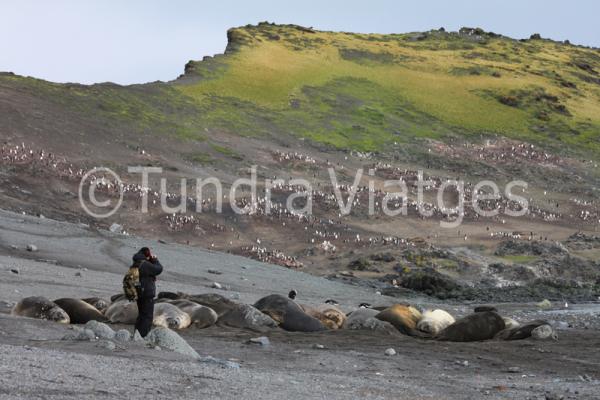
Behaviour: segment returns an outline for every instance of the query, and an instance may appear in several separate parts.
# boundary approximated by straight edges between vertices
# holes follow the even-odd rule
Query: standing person
[[[152,255],[149,248],[143,246],[133,257],[134,265],[138,264],[139,274],[139,286],[137,295],[138,317],[136,321],[135,328],[143,338],[147,335],[152,327],[154,307],[154,298],[156,294],[156,284],[155,286],[156,276],[161,274],[164,269],[156,257]]]

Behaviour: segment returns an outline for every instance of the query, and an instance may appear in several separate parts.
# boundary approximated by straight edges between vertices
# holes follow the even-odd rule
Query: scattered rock
[[[208,273],[218,275],[222,275],[222,272],[218,270],[212,269],[208,269],[207,271]]]
[[[221,289],[223,288],[222,285],[217,282],[213,282],[211,286],[212,288],[217,289]]]
[[[469,361],[467,360],[457,360],[456,359],[455,364],[460,365],[466,367],[470,366],[469,365]]]
[[[161,347],[196,359],[200,359],[199,354],[179,335],[175,332],[167,328],[161,327],[156,327],[148,335],[146,339],[148,342]]]
[[[388,356],[393,356],[397,354],[395,350],[393,348],[389,348],[385,350],[385,355]]]
[[[130,332],[125,329],[122,329],[114,333],[114,340],[121,342],[126,342],[130,340],[131,340],[131,336]]]
[[[211,356],[207,356],[205,357],[201,357],[199,358],[199,362],[204,363],[213,364],[223,367],[221,368],[239,369],[240,365],[237,363],[231,361],[218,359]]]
[[[320,344],[315,344],[311,347],[314,349],[325,349],[325,346]]]
[[[90,329],[83,329],[75,327],[77,328],[72,332],[68,333],[64,336],[63,336],[62,340],[87,341],[93,341],[97,339],[97,338],[94,332]]]
[[[10,273],[11,272],[15,274],[19,274],[20,272],[17,268],[14,268],[10,269]]]
[[[164,240],[160,239],[159,238],[158,243],[165,244],[169,244]]]
[[[75,273],[75,276],[78,277],[82,277],[82,273],[78,271],[78,272]]]
[[[101,340],[103,341],[99,341],[96,346],[102,348],[112,351],[116,349],[116,345],[112,341],[106,340]]]
[[[10,245],[10,249],[14,250],[18,250],[18,246],[14,245]]]
[[[133,336],[133,341],[138,342],[142,342],[146,341],[146,339],[142,337],[138,331],[136,329]]]
[[[512,373],[519,373],[521,372],[521,368],[516,366],[512,366],[514,367],[507,367],[509,368],[505,369],[505,372]]]
[[[123,226],[119,224],[115,223],[114,223],[109,227],[109,231],[112,233],[114,233],[119,234],[123,232]]]
[[[110,328],[107,324],[93,320],[89,320],[85,325],[85,329],[86,328],[90,330],[95,334],[95,336],[101,339],[115,339],[115,333],[112,328]]]
[[[28,250],[26,251],[32,252],[36,252],[38,251],[38,247],[37,246],[33,244],[28,244],[30,245],[27,245],[26,249]]]
[[[261,337],[253,338],[250,339],[245,343],[250,344],[257,344],[262,346],[266,346],[270,345],[270,341],[269,341],[268,337],[262,336]]]

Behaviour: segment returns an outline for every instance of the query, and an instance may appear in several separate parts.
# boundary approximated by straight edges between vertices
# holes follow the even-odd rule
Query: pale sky
[[[124,84],[173,79],[183,72],[183,67],[188,60],[224,52],[227,28],[266,21],[312,26],[316,29],[368,33],[400,33],[444,27],[448,30],[457,30],[462,26],[472,26],[517,38],[525,38],[534,33],[557,40],[569,39],[573,43],[600,47],[600,2],[596,0],[506,0],[502,1],[420,0],[315,0],[207,1],[173,0],[166,1],[112,0],[95,1],[87,0],[0,0],[0,70],[60,82],[92,83],[109,81]]]

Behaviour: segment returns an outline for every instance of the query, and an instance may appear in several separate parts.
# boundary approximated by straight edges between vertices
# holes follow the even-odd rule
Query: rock
[[[538,340],[545,340],[549,339],[558,340],[558,337],[556,333],[552,328],[550,325],[542,325],[532,330],[531,335],[532,338]]]
[[[545,299],[538,303],[537,302],[537,307],[544,309],[550,308],[552,307],[552,303],[549,300]]]
[[[514,367],[508,367],[505,371],[505,372],[512,373],[519,373],[521,372],[521,368],[516,366],[512,366]]]
[[[98,342],[99,343],[95,346],[102,348],[112,351],[116,349],[116,345],[112,341],[106,340],[105,340]]]
[[[19,274],[20,272],[17,268],[14,268],[10,269],[10,273],[11,272],[15,274]]]
[[[109,227],[109,231],[112,233],[114,233],[119,234],[123,232],[123,226],[119,224],[115,223],[114,223]]]
[[[82,273],[78,271],[78,272],[75,273],[75,276],[78,277],[82,277]]]
[[[18,250],[18,246],[14,245],[10,245],[10,249],[14,250]]]
[[[467,360],[457,360],[456,359],[455,364],[460,365],[466,367],[470,366],[469,365],[469,361]]]
[[[268,337],[262,336],[261,337],[253,338],[249,339],[246,343],[251,344],[258,344],[262,346],[266,346],[270,345],[270,341],[269,341]]]
[[[211,356],[207,356],[205,357],[201,357],[199,358],[199,362],[204,363],[213,364],[223,367],[221,368],[239,369],[240,365],[237,363],[231,361],[218,359]]]
[[[29,246],[28,244],[26,248],[28,252],[29,251],[32,252],[36,252],[38,251],[38,247],[37,246],[33,244],[29,244]]]
[[[385,355],[388,356],[393,356],[397,354],[395,350],[393,348],[389,348],[385,350]]]
[[[179,335],[175,332],[167,328],[161,327],[156,327],[148,335],[146,339],[148,342],[165,349],[185,355],[195,359],[200,359],[199,354]]]
[[[211,286],[212,288],[217,289],[222,289],[222,285],[217,282],[213,282]]]
[[[110,328],[107,324],[93,320],[90,320],[85,324],[85,328],[90,329],[95,335],[97,337],[101,339],[114,339],[115,333],[112,328]]]
[[[114,333],[114,340],[121,342],[126,342],[130,340],[131,340],[131,336],[130,332],[125,329],[122,329]]]
[[[77,328],[72,332],[68,333],[64,336],[63,336],[62,340],[88,341],[93,341],[97,339],[95,333],[90,329],[85,329]]]
[[[207,271],[208,273],[218,275],[222,275],[222,272],[218,270],[212,269],[208,269]]]
[[[158,243],[164,244],[168,244],[167,243],[165,240],[160,239],[159,238]]]
[[[133,341],[138,342],[142,342],[146,341],[146,338],[143,338],[137,330],[135,330],[133,337]]]
[[[315,344],[311,347],[314,349],[325,349],[325,346],[320,344]]]

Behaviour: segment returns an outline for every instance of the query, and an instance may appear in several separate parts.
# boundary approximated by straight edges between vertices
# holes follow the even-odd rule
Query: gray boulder
[[[127,341],[131,340],[131,336],[130,332],[125,329],[121,329],[121,330],[115,332],[114,337],[115,340],[121,342],[127,342]]]
[[[111,340],[115,338],[115,333],[112,328],[110,328],[107,324],[93,320],[90,320],[85,324],[85,328],[89,329],[94,332],[95,336],[101,339],[107,339]]]
[[[179,335],[175,332],[167,328],[161,327],[157,327],[150,332],[146,338],[146,340],[150,343],[165,349],[185,355],[195,359],[200,359],[199,354]]]

